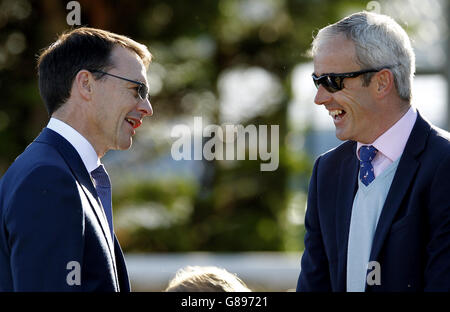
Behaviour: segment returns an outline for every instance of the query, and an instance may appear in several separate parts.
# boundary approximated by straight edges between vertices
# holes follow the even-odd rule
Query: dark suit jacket
[[[372,245],[369,261],[377,261],[380,265],[381,285],[366,285],[366,291],[450,291],[450,133],[434,127],[418,115],[417,119],[402,155],[378,222]],[[301,262],[301,270],[297,287],[297,291],[346,291],[347,253],[349,230],[353,200],[356,193],[359,164],[356,154],[356,142],[349,141],[317,158],[310,183],[305,223],[306,230],[305,241],[305,249]]]
[[[102,206],[90,176],[77,152],[69,142],[52,130],[45,128],[42,132],[13,163],[0,181],[0,291],[130,291],[129,281],[122,252],[116,237],[112,240]],[[78,285],[72,285],[78,271],[81,278]],[[73,261],[78,262],[81,270],[75,271],[76,267],[68,264]]]

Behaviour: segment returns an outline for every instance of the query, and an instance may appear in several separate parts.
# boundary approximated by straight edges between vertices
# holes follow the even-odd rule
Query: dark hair
[[[58,37],[58,39],[41,53],[38,59],[39,90],[48,112],[50,116],[67,101],[70,96],[73,81],[79,71],[84,69],[92,71],[97,70],[108,70],[114,66],[110,58],[112,50],[117,46],[121,46],[135,52],[140,57],[147,69],[151,61],[152,56],[145,45],[143,45],[127,37],[99,29],[85,27],[81,27],[64,33]]]

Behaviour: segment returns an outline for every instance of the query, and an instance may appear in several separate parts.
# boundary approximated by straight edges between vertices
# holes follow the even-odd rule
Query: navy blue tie
[[[375,179],[374,173],[374,169],[371,163],[378,151],[375,147],[371,146],[362,146],[359,151],[359,155],[361,160],[360,163],[360,178],[363,184],[367,186]]]
[[[112,240],[114,236],[113,231],[113,218],[112,214],[111,191],[111,185],[109,177],[102,163],[101,165],[92,171],[91,175],[94,180],[96,189],[102,203],[105,214],[107,218],[111,234]]]

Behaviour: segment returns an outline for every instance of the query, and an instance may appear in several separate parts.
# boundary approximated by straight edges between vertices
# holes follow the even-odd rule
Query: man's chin
[[[123,142],[119,142],[119,143],[116,148],[116,150],[126,150],[130,149],[130,148],[132,145],[132,137],[130,137],[129,140],[123,140]]]
[[[350,136],[342,131],[339,131],[339,129],[336,129],[335,136],[336,134],[336,138],[342,141],[352,140],[352,138],[350,138]]]

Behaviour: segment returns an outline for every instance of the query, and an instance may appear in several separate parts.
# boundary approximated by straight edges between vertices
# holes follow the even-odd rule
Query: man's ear
[[[75,78],[75,87],[79,94],[84,100],[89,101],[92,99],[92,95],[94,79],[92,75],[93,74],[86,70],[80,70],[77,74]]]
[[[383,98],[389,94],[395,87],[394,76],[392,72],[388,69],[382,69],[382,70],[375,74],[373,78],[373,87],[375,88],[374,92],[376,97],[379,98]]]

